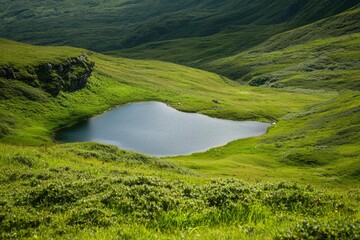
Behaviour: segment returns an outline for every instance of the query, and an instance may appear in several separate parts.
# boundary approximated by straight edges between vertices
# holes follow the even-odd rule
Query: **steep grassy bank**
[[[359,83],[358,79],[360,62],[359,64],[360,49],[359,44],[360,38],[360,34],[352,34],[350,35],[333,38],[328,38],[317,40],[276,51],[266,52],[256,50],[240,54],[233,57],[215,61],[209,65],[216,71],[223,72],[228,72],[228,76],[240,82],[246,83],[255,86],[263,86],[279,88],[284,87],[331,90],[359,90]]]

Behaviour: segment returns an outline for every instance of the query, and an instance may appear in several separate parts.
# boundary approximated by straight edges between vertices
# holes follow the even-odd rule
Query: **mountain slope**
[[[2,86],[0,95],[5,104],[0,107],[4,119],[12,118],[13,125],[9,124],[4,129],[16,128],[11,135],[6,136],[7,141],[16,142],[49,141],[53,130],[57,128],[106,109],[116,105],[134,101],[159,100],[172,105],[181,110],[202,112],[213,116],[231,119],[259,119],[269,121],[286,113],[300,109],[304,105],[319,98],[316,96],[309,96],[302,94],[297,94],[300,101],[289,102],[281,108],[271,108],[275,105],[282,105],[282,100],[288,99],[291,93],[243,87],[221,76],[203,71],[174,64],[156,61],[144,61],[116,58],[94,53],[88,53],[89,59],[95,63],[95,69],[86,86],[81,90],[74,93],[62,91],[55,98],[48,95],[38,86],[22,80],[21,76],[28,76],[33,68],[50,64],[54,65],[58,62],[67,62],[68,58],[58,58],[69,48],[35,47],[29,52],[29,45],[4,41],[5,45],[0,45],[0,48],[12,48],[14,59],[2,58],[0,61],[6,66],[20,57],[25,60],[12,67],[23,73],[16,79],[0,77]],[[254,99],[246,100],[250,107],[238,108],[239,101],[245,100],[247,95],[252,95]],[[74,49],[73,54],[81,54],[88,51],[81,49]],[[53,51],[53,56],[41,56],[43,51]],[[223,103],[219,106],[211,101],[218,98]],[[279,95],[279,99],[270,99],[272,93]],[[35,62],[23,65],[28,59],[32,59],[32,55]],[[22,106],[26,104],[29,111],[23,111]],[[48,137],[38,139],[39,135]]]
[[[0,40],[0,50],[13,53],[0,56],[1,65],[19,69],[22,73],[15,78],[1,77],[0,100],[0,228],[1,238],[110,239],[124,238],[145,239],[167,239],[182,236],[187,238],[211,239],[223,236],[230,239],[277,238],[281,239],[323,236],[330,238],[349,238],[360,234],[358,193],[360,165],[358,160],[359,152],[359,92],[346,91],[342,94],[311,92],[301,93],[292,91],[244,86],[216,74],[175,64],[157,61],[133,60],[108,56],[81,49],[40,47]],[[235,141],[225,146],[202,153],[174,158],[158,159],[122,150],[112,146],[94,143],[77,143],[69,144],[53,143],[52,136],[56,130],[115,106],[129,102],[150,100],[162,101],[180,110],[205,113],[212,116],[230,119],[253,119],[276,122],[265,136]],[[67,62],[84,51],[95,64],[95,69],[84,87],[72,93],[63,89],[55,96],[48,94],[43,87],[23,81],[23,77],[39,66]],[[42,54],[47,51],[53,52],[49,56]],[[213,99],[219,100],[221,104],[214,104]]]
[[[219,35],[203,38],[193,38],[161,42],[151,43],[135,48],[109,52],[113,55],[144,59],[160,59],[197,67],[218,73],[243,83],[254,85],[264,85],[274,87],[291,87],[317,89],[325,88],[334,90],[349,89],[358,89],[359,50],[360,12],[360,7],[356,7],[342,13],[271,37],[267,40],[248,50],[249,44],[260,42],[277,30],[273,28],[259,30],[262,34],[251,35],[251,30],[247,30],[247,35],[239,36],[235,34]],[[235,55],[230,51],[241,52]],[[240,42],[246,38],[248,42]],[[227,55],[234,55],[229,57],[223,57]]]
[[[358,80],[360,65],[360,37],[359,33],[360,29],[360,6],[336,16],[277,35],[254,48],[234,56],[214,61],[209,64],[207,68],[236,80],[255,85],[263,85],[275,87],[293,86],[301,88],[320,89],[333,89],[340,90],[344,89],[359,90],[359,78]]]
[[[250,1],[246,0],[238,1],[228,0],[224,1],[212,0],[184,0],[180,2],[176,1],[161,0],[156,2],[148,0],[136,1],[125,0],[119,1],[104,1],[100,0],[86,1],[60,1],[49,0],[38,2],[25,2],[18,0],[12,1],[2,0],[0,14],[0,36],[37,44],[68,45],[103,51],[135,46],[148,42],[181,38],[208,36],[218,33],[227,33],[242,32],[242,27],[250,25],[261,26],[265,25],[270,26],[280,24],[279,29],[291,29],[341,12],[359,3],[359,0],[332,1],[326,0],[317,1],[303,0],[277,0],[270,3],[265,0]],[[253,33],[258,33],[256,27]]]
[[[347,148],[357,144],[357,129],[353,133],[345,126],[333,127],[325,127],[322,123],[332,119],[341,119],[341,122],[353,122],[358,119],[357,102],[357,93],[340,95],[314,92],[309,91],[305,94],[289,91],[242,86],[215,74],[174,64],[156,61],[143,61],[118,58],[92,53],[89,57],[95,64],[95,69],[86,86],[74,93],[61,91],[59,95],[53,97],[37,87],[12,79],[1,79],[2,86],[1,91],[2,95],[7,97],[1,99],[0,109],[2,136],[1,141],[7,143],[36,145],[45,143],[51,144],[52,136],[56,130],[120,104],[137,101],[147,101],[152,100],[165,102],[180,110],[202,113],[221,118],[234,119],[253,119],[267,121],[278,121],[266,136],[258,139],[242,140],[223,148],[224,154],[217,155],[226,162],[228,158],[233,159],[243,156],[246,168],[242,168],[254,173],[254,177],[267,173],[270,179],[277,179],[283,170],[268,173],[269,169],[278,166],[289,166],[288,162],[282,162],[282,154],[300,154],[299,162],[317,152],[308,149],[315,149],[320,146],[319,142],[326,139],[337,139],[339,133],[345,132],[349,139],[340,147]],[[357,152],[350,156],[339,150],[337,145],[323,144],[327,146],[326,151],[336,153],[337,159],[319,159],[320,169],[300,170],[297,164],[289,170],[312,175],[323,168],[321,164],[338,164],[337,160],[341,159],[349,168],[358,169],[350,164]],[[215,167],[219,162],[212,162],[214,150],[194,157],[202,160],[185,161],[179,160],[181,164],[194,166],[198,163],[207,163],[205,169]],[[227,173],[233,176],[241,176],[231,163],[216,167],[219,174]],[[32,55],[37,55],[37,49],[62,52],[62,47],[55,50],[51,47],[35,48],[30,51],[23,51],[24,57],[30,59]],[[290,129],[297,129],[300,125],[304,129],[313,125],[313,131],[302,130],[289,135]],[[32,46],[17,43],[13,45],[19,52]],[[263,150],[248,154],[248,148],[264,145]],[[304,181],[322,182],[323,178],[314,176]],[[277,135],[298,139],[298,141],[288,141]],[[213,99],[219,100],[221,105],[213,103]],[[336,111],[331,111],[333,105],[338,106]],[[318,104],[329,99],[324,106]],[[344,101],[351,104],[342,107]],[[84,52],[81,48],[73,52]],[[313,132],[323,134],[312,136]],[[309,138],[302,137],[305,132]],[[48,62],[52,62],[47,58],[43,58]],[[259,168],[263,164],[268,167]],[[39,65],[44,64],[38,59]],[[324,112],[329,115],[325,117]],[[344,176],[344,180],[349,178]]]
[[[8,1],[0,0],[0,35],[33,43],[66,44],[105,51],[128,47],[132,48],[107,52],[114,55],[135,57],[139,60],[111,56],[72,47],[41,47],[0,39],[0,239],[273,239],[360,239],[360,79],[360,8],[357,0],[278,0],[274,1],[260,0],[185,0],[181,1],[151,0]],[[187,156],[156,158],[98,143],[77,143],[65,144],[54,141],[53,136],[58,130],[117,106],[137,101],[161,101],[181,111],[196,112],[223,119],[265,121],[273,124],[264,136],[238,140],[223,146]],[[194,66],[214,72],[196,69]]]

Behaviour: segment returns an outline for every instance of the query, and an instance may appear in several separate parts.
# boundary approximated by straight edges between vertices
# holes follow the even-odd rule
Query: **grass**
[[[282,239],[307,232],[311,234],[320,233],[329,228],[325,222],[331,222],[331,233],[340,236],[360,233],[356,220],[358,215],[358,200],[356,190],[342,191],[341,195],[309,186],[283,182],[275,182],[249,183],[232,179],[211,179],[156,159],[119,150],[115,147],[98,144],[78,143],[39,147],[19,147],[11,145],[1,144],[0,205],[1,237],[6,239],[29,238],[80,239],[114,239],[118,238],[137,239],[152,239],[187,238],[206,239],[210,237],[234,239],[243,238],[256,239],[278,237]],[[308,224],[306,232],[298,229],[306,221],[321,226],[319,231],[314,230]],[[353,230],[344,230],[344,224],[354,224]],[[103,153],[108,157],[97,157]]]
[[[173,62],[207,70],[246,84],[278,88],[299,88],[336,91],[345,89],[358,90],[359,86],[357,80],[359,65],[359,15],[360,7],[355,7],[337,15],[288,31],[286,24],[282,24],[274,26],[263,26],[247,25],[241,31],[233,33],[222,33],[200,38],[190,38],[148,43],[134,48],[111,51],[108,54],[139,59],[155,59]]]
[[[225,21],[223,17],[205,13],[218,6],[214,1],[194,2],[189,0],[187,8],[170,2],[163,10],[171,8],[173,12],[165,17],[170,19],[183,11],[190,15],[202,8],[207,9],[198,24],[213,23],[214,29],[205,29],[200,37],[146,44],[135,49],[145,49],[151,58],[164,58],[160,55],[170,46],[173,55],[165,56],[166,60],[184,62],[223,73],[238,81],[232,81],[221,75],[172,63],[153,60],[135,60],[104,55],[86,50],[66,47],[37,47],[0,39],[0,67],[17,67],[24,77],[34,68],[48,63],[60,64],[85,52],[95,64],[95,69],[85,88],[71,93],[62,91],[56,96],[52,96],[40,88],[21,81],[0,78],[0,238],[5,239],[286,239],[345,239],[358,238],[360,234],[359,215],[359,194],[360,166],[359,161],[360,99],[358,80],[359,35],[357,29],[358,7],[339,15],[265,39],[277,33],[318,19],[311,13],[303,15],[310,7],[319,12],[319,17],[331,15],[356,3],[345,1],[330,11],[309,1],[291,18],[277,26],[260,26],[263,20],[270,24],[280,12],[279,1],[272,3],[265,14],[251,25],[247,25],[256,15],[249,10],[263,6],[261,1],[257,1],[248,9],[242,8],[229,15],[229,24],[234,31],[217,24]],[[97,143],[82,143],[62,144],[53,141],[53,135],[59,129],[122,104],[138,101],[162,101],[179,110],[206,114],[214,117],[237,120],[251,119],[274,123],[265,136],[234,141],[225,146],[186,156],[159,159]],[[66,11],[58,13],[64,28],[68,31],[54,39],[54,32],[49,32],[49,39],[40,34],[36,38],[30,31],[26,37],[29,41],[55,43],[74,34],[66,23],[75,23],[63,16],[80,16],[79,8],[89,12],[89,19],[93,19],[91,32],[103,27],[102,22],[95,23],[94,10],[111,8],[115,2],[79,1],[73,6],[65,1],[54,5],[54,9],[68,7]],[[16,9],[17,0],[7,4],[0,16],[10,23],[17,17],[24,23],[38,18],[46,19],[49,13],[37,3],[31,3],[35,10]],[[264,33],[252,43],[245,43],[244,38],[251,35],[251,27]],[[156,19],[138,13],[131,21],[148,19],[151,26]],[[136,34],[140,44],[153,30],[139,35],[143,28],[138,26]],[[139,4],[127,5],[119,1],[118,9],[136,10]],[[106,41],[90,38],[84,45],[96,42],[106,42],[98,48],[107,49]],[[145,52],[134,53],[130,50],[122,51],[141,59]],[[179,37],[170,28],[167,38]],[[185,24],[183,30],[179,29],[179,35],[192,28]],[[240,24],[246,24],[246,29],[234,21],[238,13]],[[224,46],[215,46],[219,39],[224,39]],[[27,18],[32,10],[36,17]],[[231,8],[235,2],[222,5]],[[79,38],[70,41],[76,45]],[[220,48],[228,51],[219,54]],[[238,35],[239,41],[231,40]],[[156,35],[147,40],[158,39]],[[241,11],[249,12],[246,16]],[[309,31],[311,35],[302,34]]]
[[[105,53],[113,56],[124,57],[135,59],[145,59],[166,61],[189,66],[206,69],[206,64],[216,59],[228,57],[257,45],[274,35],[274,33],[281,33],[286,27],[282,25],[281,26],[253,25],[245,25],[238,32],[220,33],[208,36],[176,39],[163,41],[152,42],[140,45],[136,47],[117,50],[108,51]]]
[[[350,34],[359,32],[359,7],[357,7],[332,17],[288,31],[285,31],[289,28],[284,24],[274,26],[263,25],[259,26],[255,25],[247,25],[242,28],[241,31],[228,33],[220,33],[204,37],[178,39],[167,41],[151,42],[137,47],[111,51],[106,53],[116,56],[121,56],[138,59],[154,59],[173,62],[195,67],[219,73],[235,80],[240,78],[247,74],[251,71],[252,64],[239,64],[240,61],[247,63],[250,59],[250,63],[266,64],[257,56],[267,54],[275,54],[269,58],[276,62],[284,62],[288,64],[297,64],[293,61],[299,56],[307,56],[307,61],[313,55],[312,52],[318,52],[318,55],[327,54],[327,45],[332,46],[332,51],[336,50],[343,46],[333,46],[331,42],[336,42],[336,37],[342,37]],[[322,48],[315,49],[305,52],[299,52],[299,49],[309,49],[313,44],[316,41],[318,45],[322,44]],[[289,48],[293,52],[298,51],[296,55],[288,53],[288,49],[284,48]],[[346,45],[346,41],[342,44]],[[282,67],[286,67],[285,63]]]
[[[350,90],[359,90],[357,78],[359,64],[358,59],[360,51],[359,46],[360,34],[351,34],[346,36],[317,40],[287,48],[279,51],[265,52],[256,52],[254,51],[242,53],[233,57],[215,61],[211,63],[212,67],[222,69],[218,71],[228,71],[232,78],[236,79],[241,82],[245,82],[251,85],[275,87],[293,87],[298,88],[330,90],[330,91],[347,89]],[[340,53],[339,49],[342,49]]]
[[[207,68],[227,76],[235,80],[248,83],[251,85],[260,85],[279,88],[280,87],[290,87],[312,89],[341,90],[345,89],[354,90],[358,90],[359,88],[357,76],[359,67],[358,61],[360,52],[359,45],[359,25],[357,19],[359,15],[360,8],[355,8],[333,17],[284,33],[275,36],[252,49],[230,57],[212,61],[208,64]]]
[[[273,1],[270,5],[266,0],[253,1],[245,0],[237,1],[227,0],[220,3],[212,0],[186,0],[180,3],[161,0],[155,4],[149,0],[135,2],[130,0],[112,0],[106,1],[94,0],[90,2],[86,0],[72,1],[60,1],[47,0],[40,2],[24,2],[20,0],[2,2],[3,6],[0,11],[0,37],[8,38],[33,44],[50,45],[69,45],[99,51],[106,51],[137,46],[143,44],[151,42],[184,38],[211,36],[218,33],[232,33],[245,38],[238,42],[234,41],[234,45],[228,40],[227,45],[233,49],[239,42],[244,43],[249,35],[261,34],[260,28],[264,25],[270,26],[279,24],[279,30],[284,23],[288,30],[341,12],[358,4],[359,0],[349,0],[329,2],[325,0],[315,2],[307,0],[299,4],[282,0]],[[255,25],[252,34],[246,34],[250,29],[245,26],[250,24]],[[241,33],[245,27],[245,34]]]
[[[146,61],[115,58],[98,54],[94,54],[89,58],[96,63],[96,71],[90,79],[88,87],[81,91],[73,93],[67,93],[63,92],[55,98],[50,98],[31,94],[41,94],[35,89],[18,83],[19,86],[4,82],[3,95],[12,95],[4,91],[18,92],[20,87],[25,88],[25,96],[41,100],[29,102],[27,98],[20,95],[15,98],[21,98],[16,101],[12,98],[4,99],[1,112],[4,119],[12,119],[11,124],[4,124],[3,129],[12,129],[12,134],[5,137],[2,141],[17,143],[37,144],[51,141],[51,137],[55,130],[97,113],[104,111],[114,106],[129,102],[153,100],[165,102],[183,111],[204,113],[211,116],[237,120],[248,119],[271,121],[289,112],[295,112],[301,109],[306,105],[330,96],[311,95],[267,89],[260,89],[239,85],[221,76],[203,71],[174,64],[155,61]],[[213,98],[222,101],[220,105],[213,103]],[[278,98],[272,98],[273,94],[277,94]],[[23,111],[25,104],[27,110]]]
[[[90,59],[96,63],[95,70],[84,89],[73,93],[62,92],[54,98],[39,89],[18,81],[2,79],[2,98],[0,108],[2,140],[0,144],[1,170],[0,180],[1,238],[115,239],[120,237],[131,239],[206,238],[255,239],[272,238],[287,239],[305,233],[324,236],[344,236],[358,234],[358,202],[357,193],[359,165],[357,160],[358,154],[358,108],[359,94],[355,92],[336,93],[292,91],[244,86],[213,73],[165,62],[116,58],[92,52]],[[235,141],[223,147],[187,156],[159,159],[121,150],[113,146],[91,143],[58,144],[52,141],[53,134],[58,129],[118,105],[130,102],[149,100],[162,101],[182,111],[199,112],[212,116],[238,120],[249,119],[277,122],[264,137]],[[17,51],[30,46],[18,44]],[[29,59],[33,53],[28,53],[23,59]],[[219,100],[221,104],[213,104],[213,99]],[[39,54],[39,63],[48,58],[41,59]],[[355,226],[350,231],[348,225]]]
[[[359,155],[358,118],[358,109],[359,93],[344,93],[328,102],[316,105],[294,115],[290,114],[284,116],[272,127],[267,135],[254,139],[246,139],[230,143],[225,147],[213,149],[205,153],[201,153],[190,156],[173,158],[171,161],[186,167],[197,170],[209,176],[240,177],[249,181],[280,180],[284,178],[299,182],[311,183],[317,185],[342,188],[348,186],[349,183],[357,185],[359,166],[357,159]]]
[[[2,54],[0,60],[0,65],[2,66],[6,65],[10,66],[14,65],[18,67],[24,67],[35,66],[43,64],[50,62],[55,63],[60,63],[70,58],[76,57],[85,53],[88,52],[87,50],[69,47],[40,47],[16,42],[4,39],[0,39],[0,49]]]

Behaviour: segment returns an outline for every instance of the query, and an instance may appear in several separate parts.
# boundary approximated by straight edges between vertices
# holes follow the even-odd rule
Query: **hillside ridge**
[[[224,1],[202,0],[184,0],[180,2],[170,2],[166,0],[159,0],[154,5],[152,0],[137,1],[125,0],[120,2],[95,0],[90,2],[83,0],[74,2],[48,0],[40,2],[25,2],[18,0],[4,1],[2,11],[0,11],[0,36],[34,44],[49,45],[68,45],[100,51],[107,51],[116,49],[133,47],[142,44],[162,40],[171,40],[179,38],[202,37],[221,33],[241,33],[243,28],[247,26],[265,26],[270,28],[276,24],[276,32],[292,29],[342,12],[360,3],[359,0],[330,1],[326,0],[315,1],[305,0],[277,0],[270,3],[265,0],[252,1],[246,0],[237,1],[229,0]],[[261,33],[255,27],[253,34]]]
[[[138,59],[156,59],[184,64],[220,74],[243,84],[249,84],[257,86],[278,87],[289,87],[315,89],[341,90],[345,88],[350,89],[358,89],[357,72],[359,68],[358,53],[360,51],[358,41],[360,29],[360,7],[355,7],[337,15],[303,26],[271,36],[266,40],[248,49],[243,49],[235,55],[230,53],[223,54],[222,50],[226,51],[228,44],[238,37],[235,35],[228,35],[223,45],[216,44],[223,39],[221,35],[210,38],[196,38],[150,43],[135,48],[109,52],[110,55],[121,56]],[[266,30],[260,38],[270,35]],[[343,53],[338,53],[341,48]]]

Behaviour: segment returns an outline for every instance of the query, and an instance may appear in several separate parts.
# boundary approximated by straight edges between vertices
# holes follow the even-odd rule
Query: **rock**
[[[13,67],[3,66],[2,68],[0,65],[0,77],[4,77],[8,79],[16,79],[15,70]]]
[[[9,68],[6,70],[7,74],[7,78],[12,79],[16,79],[15,73],[13,68]]]
[[[57,68],[57,72],[63,72],[64,70],[64,69],[63,65],[58,65]]]
[[[61,70],[59,73],[69,71],[73,70],[72,69],[72,63],[71,62],[67,62],[67,63],[63,65],[59,65],[62,67],[58,67],[62,69]]]
[[[44,65],[44,69],[48,71],[49,72],[51,72],[53,67],[52,64],[48,63]]]
[[[84,55],[80,55],[82,56],[77,57],[78,61],[82,62],[86,60],[87,58],[88,57]]]
[[[4,69],[0,68],[0,77],[7,77],[7,73]]]

